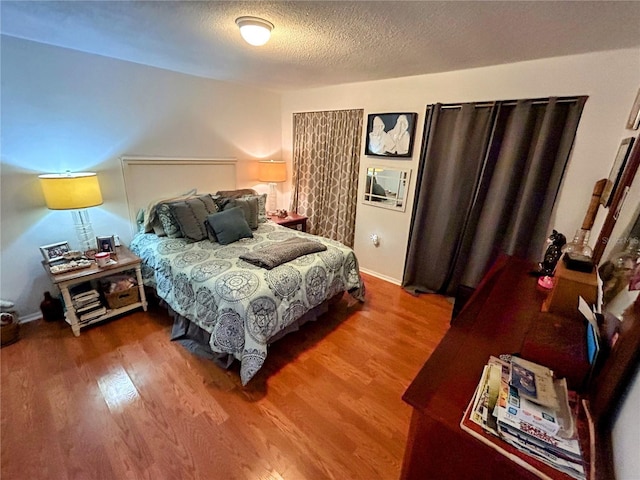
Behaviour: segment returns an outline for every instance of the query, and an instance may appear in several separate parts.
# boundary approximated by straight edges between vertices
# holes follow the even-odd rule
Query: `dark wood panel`
[[[402,471],[402,479],[443,478],[536,478],[533,474],[512,462],[492,448],[461,429],[460,424],[463,413],[470,401],[489,357],[504,354],[517,354],[542,364],[569,377],[574,386],[581,386],[587,371],[585,340],[585,324],[578,316],[566,317],[540,312],[547,292],[537,287],[537,278],[528,274],[534,266],[526,261],[510,258],[505,263],[503,258],[457,318],[449,331],[404,394],[403,399],[414,408],[409,438]]]

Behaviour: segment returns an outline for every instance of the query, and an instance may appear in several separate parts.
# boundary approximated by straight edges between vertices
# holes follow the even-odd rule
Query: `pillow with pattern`
[[[159,220],[160,225],[154,225],[153,230],[159,236],[166,236],[170,238],[178,238],[182,237],[182,233],[178,224],[171,212],[169,207],[169,203],[162,203],[156,207],[156,215]]]
[[[145,233],[149,233],[153,231],[157,236],[166,236],[157,210],[162,204],[175,202],[176,201],[186,200],[195,196],[197,191],[195,188],[184,194],[172,197],[155,200],[150,203],[145,210],[144,215],[144,228]]]

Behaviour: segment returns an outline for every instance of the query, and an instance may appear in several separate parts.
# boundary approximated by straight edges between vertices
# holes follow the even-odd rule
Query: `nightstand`
[[[94,263],[89,267],[64,273],[52,274],[47,263],[43,262],[44,267],[53,283],[59,288],[62,294],[65,308],[65,319],[70,325],[75,336],[79,336],[81,328],[107,319],[141,307],[146,311],[147,303],[141,273],[141,259],[124,246],[116,247],[115,263],[101,269]],[[116,308],[108,308],[104,314],[87,321],[80,321],[75,310],[69,289],[77,285],[90,282],[97,279],[132,270],[135,271],[139,294],[139,301]]]
[[[276,216],[268,216],[269,219],[278,224],[289,228],[296,229],[300,226],[300,231],[306,232],[306,228],[308,217],[303,215],[300,215],[296,213],[290,212],[287,216],[283,218]]]

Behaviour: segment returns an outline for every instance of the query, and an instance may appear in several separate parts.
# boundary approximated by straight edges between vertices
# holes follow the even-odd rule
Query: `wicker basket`
[[[109,308],[114,309],[120,308],[139,302],[139,290],[138,285],[125,290],[119,291],[114,292],[109,294],[104,294]]]
[[[11,344],[18,340],[19,336],[19,324],[15,315],[10,313],[4,312],[0,314],[1,323],[0,328],[0,346],[3,346]]]

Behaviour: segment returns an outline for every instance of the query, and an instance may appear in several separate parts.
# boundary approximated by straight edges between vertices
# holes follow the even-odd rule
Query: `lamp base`
[[[72,215],[77,236],[79,243],[79,249],[83,252],[96,248],[95,240],[95,236],[90,219],[88,209],[82,209],[80,210],[72,210]]]
[[[269,192],[267,200],[267,206],[266,204],[267,213],[271,214],[275,214],[277,207],[277,194],[276,183],[272,182],[269,185]]]

